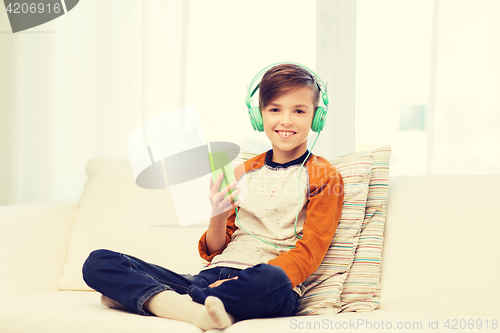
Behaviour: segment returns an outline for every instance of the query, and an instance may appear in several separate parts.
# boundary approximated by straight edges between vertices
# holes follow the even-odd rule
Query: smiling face
[[[279,163],[285,163],[298,158],[304,154],[307,149],[307,138],[310,131],[315,110],[315,105],[313,101],[314,92],[310,87],[306,86],[297,88],[281,95],[270,101],[268,105],[261,111],[263,119],[264,131],[272,143],[273,153],[272,161]]]

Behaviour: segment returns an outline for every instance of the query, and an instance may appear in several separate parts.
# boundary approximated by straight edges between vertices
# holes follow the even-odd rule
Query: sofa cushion
[[[303,332],[312,333],[339,332],[343,333],[390,332],[465,332],[495,332],[499,326],[498,318],[485,316],[428,312],[430,311],[417,312],[390,310],[376,310],[363,313],[350,312],[326,315],[293,317],[286,317],[267,319],[255,319],[238,322],[218,333],[258,332],[263,333],[290,333]],[[489,330],[485,330],[488,325]]]
[[[202,331],[188,323],[151,316],[142,316],[124,311],[107,308],[100,304],[100,294],[95,292],[75,291],[56,292],[6,297],[0,297],[0,332],[75,333],[112,333],[174,332],[193,333]],[[416,312],[392,310],[376,310],[368,313],[345,313],[304,317],[288,317],[246,320],[238,322],[223,330],[212,330],[211,333],[264,332],[343,332],[369,332],[376,331],[433,332],[456,331],[456,328],[467,326],[471,331],[483,331],[487,326],[493,333],[499,329],[492,329],[492,323],[498,324],[498,318],[466,314],[452,314],[428,312]]]
[[[389,310],[424,311],[444,311],[452,313],[478,314],[500,316],[500,307],[498,303],[500,296],[500,267],[497,262],[500,255],[499,237],[500,229],[498,210],[500,176],[469,176],[434,175],[430,176],[405,176],[391,177],[387,208],[387,220],[383,252],[380,309]]]
[[[4,332],[73,333],[146,332],[177,332],[200,333],[204,331],[189,323],[152,316],[143,316],[125,311],[107,308],[100,303],[100,294],[96,292],[80,291],[57,291],[59,292],[44,293],[28,295],[5,297],[0,298],[0,332]]]

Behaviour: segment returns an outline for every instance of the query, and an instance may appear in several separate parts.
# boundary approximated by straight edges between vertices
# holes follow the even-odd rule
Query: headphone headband
[[[251,108],[251,99],[259,87],[260,86],[260,82],[252,89],[253,85],[255,84],[257,80],[261,78],[268,70],[277,65],[284,64],[291,64],[296,65],[308,71],[312,76],[319,88],[322,93],[322,100],[326,108],[328,108],[329,101],[328,94],[326,90],[326,86],[318,75],[313,71],[307,67],[298,63],[292,62],[279,62],[267,66],[257,73],[251,82],[248,88],[247,95],[245,102],[248,108]],[[321,86],[318,84],[321,83]],[[321,88],[324,87],[324,90]]]

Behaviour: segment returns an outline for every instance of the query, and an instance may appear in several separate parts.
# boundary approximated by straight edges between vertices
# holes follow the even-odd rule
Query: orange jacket
[[[311,153],[308,159],[304,165],[307,169],[309,178],[309,195],[306,208],[306,216],[303,226],[303,238],[296,241],[295,248],[280,254],[275,258],[266,263],[281,267],[290,279],[293,289],[301,283],[318,268],[329,248],[339,222],[343,203],[343,180],[340,174],[332,164],[326,159]],[[225,246],[215,252],[209,253],[206,243],[206,231],[201,237],[198,246],[200,256],[210,262],[214,256],[222,253],[232,239],[232,235],[237,227],[235,223],[236,214],[234,208],[227,221]],[[240,180],[244,173],[262,168],[266,161],[267,153],[263,153],[239,165],[235,170],[236,179]]]

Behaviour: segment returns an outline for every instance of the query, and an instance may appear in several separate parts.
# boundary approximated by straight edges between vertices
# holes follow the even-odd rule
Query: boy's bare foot
[[[108,296],[101,295],[101,303],[106,306],[110,308],[120,309],[125,310],[129,310],[129,309],[120,303],[112,299],[107,297]]]

